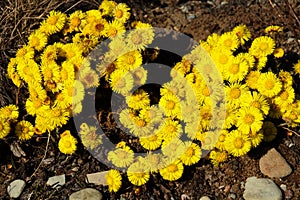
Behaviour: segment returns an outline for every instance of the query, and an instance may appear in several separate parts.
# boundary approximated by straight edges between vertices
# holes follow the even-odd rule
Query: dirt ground
[[[67,199],[70,194],[81,189],[88,187],[96,188],[104,195],[104,199],[119,199],[123,197],[127,199],[184,199],[184,194],[193,199],[198,199],[203,195],[209,196],[212,200],[223,199],[242,199],[244,184],[247,178],[252,176],[265,177],[259,170],[258,160],[268,149],[275,147],[283,156],[291,166],[293,170],[292,174],[282,179],[273,179],[277,185],[285,184],[287,188],[284,199],[300,199],[300,138],[295,135],[288,137],[285,130],[279,129],[279,135],[273,143],[263,143],[256,149],[251,150],[246,156],[231,159],[219,167],[215,167],[207,160],[203,159],[196,165],[186,168],[183,177],[177,181],[172,182],[166,181],[158,176],[152,176],[148,183],[141,187],[135,187],[124,178],[122,187],[118,193],[109,193],[107,187],[91,185],[85,182],[86,174],[109,169],[97,160],[86,150],[81,145],[73,156],[65,156],[57,149],[58,135],[53,135],[50,139],[49,146],[46,157],[47,162],[43,162],[37,171],[35,171],[43,158],[47,140],[47,135],[36,137],[29,142],[17,142],[27,155],[19,158],[14,156],[8,147],[12,143],[17,141],[12,135],[0,143],[0,199],[10,199],[5,189],[11,181],[18,178],[26,181],[26,186],[20,199]],[[186,34],[197,40],[206,39],[208,35],[214,32],[220,34],[242,23],[247,25],[254,37],[262,34],[264,28],[270,25],[279,25],[285,28],[279,39],[280,46],[291,55],[300,53],[300,22],[298,16],[300,16],[300,2],[290,1],[252,0],[248,1],[236,0],[188,1],[190,0],[156,0],[152,1],[140,0],[123,1],[119,0],[116,2],[126,2],[131,8],[132,15],[131,20],[138,20],[149,23],[155,27],[168,28],[176,30]],[[15,102],[17,92],[21,106],[26,96],[26,90],[17,91],[11,81],[6,78],[6,67],[10,57],[13,57],[17,49],[25,43],[28,35],[47,14],[51,9],[55,8],[68,13],[77,9],[87,10],[96,7],[100,4],[96,0],[88,1],[67,0],[62,3],[57,0],[31,1],[19,0],[14,1],[5,0],[0,2],[0,107]],[[57,190],[46,186],[46,182],[49,176],[66,174],[66,184]]]

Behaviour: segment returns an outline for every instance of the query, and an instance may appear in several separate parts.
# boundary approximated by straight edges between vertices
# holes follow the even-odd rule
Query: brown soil
[[[36,171],[44,155],[47,141],[47,135],[37,136],[29,142],[17,142],[27,155],[19,158],[14,156],[8,146],[17,140],[12,136],[0,141],[0,199],[9,199],[6,189],[7,185],[15,179],[22,179],[26,181],[26,186],[20,199],[67,199],[71,193],[87,187],[94,187],[103,193],[105,199],[119,199],[123,197],[127,199],[184,199],[182,195],[187,195],[192,199],[198,199],[205,194],[213,199],[230,199],[234,193],[236,199],[242,199],[246,179],[251,176],[266,177],[259,171],[258,160],[268,149],[275,147],[284,157],[293,169],[292,174],[282,179],[273,179],[277,185],[285,184],[287,188],[284,199],[300,199],[300,138],[295,135],[290,137],[286,136],[286,131],[279,129],[279,135],[273,143],[262,143],[258,148],[254,149],[245,156],[231,159],[219,167],[213,167],[208,160],[203,159],[198,164],[191,167],[186,167],[183,177],[177,181],[171,182],[163,180],[159,175],[153,175],[147,184],[141,187],[134,187],[124,178],[122,187],[118,193],[108,193],[107,187],[91,185],[85,182],[86,174],[109,169],[97,160],[86,150],[81,145],[73,156],[66,156],[59,152],[57,145],[59,135],[53,134],[50,139],[46,159]],[[300,54],[300,22],[296,16],[300,16],[300,3],[288,3],[274,4],[282,1],[250,1],[230,0],[226,3],[219,0],[208,1],[168,0],[142,1],[130,0],[126,2],[132,9],[132,20],[138,20],[149,23],[155,27],[168,28],[183,32],[197,40],[206,39],[208,35],[214,32],[220,34],[226,31],[230,31],[235,26],[242,23],[248,26],[254,36],[261,35],[265,27],[271,25],[278,25],[283,26],[284,30],[279,39],[279,44],[290,55]],[[98,1],[82,1],[68,0],[61,4],[59,0],[46,1],[38,1],[32,0],[27,5],[27,1],[19,0],[13,2],[5,0],[0,2],[0,96],[0,107],[15,102],[17,97],[21,106],[26,96],[26,89],[17,90],[6,76],[6,67],[10,57],[14,56],[16,50],[26,42],[26,37],[47,14],[53,8],[68,12],[78,9],[86,10],[92,8],[97,8]],[[56,189],[46,186],[47,179],[52,175],[66,174],[66,183],[63,187]],[[107,122],[105,113],[102,120]]]

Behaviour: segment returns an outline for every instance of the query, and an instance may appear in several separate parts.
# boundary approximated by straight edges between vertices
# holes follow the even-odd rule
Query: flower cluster
[[[15,124],[14,130],[19,139],[28,140],[35,134],[42,134],[63,127],[70,118],[82,112],[83,108],[82,102],[87,95],[86,91],[91,88],[97,88],[101,80],[105,81],[112,91],[123,97],[127,107],[116,115],[122,127],[134,137],[144,154],[136,157],[133,149],[127,141],[122,141],[116,144],[116,148],[109,150],[106,155],[108,162],[117,169],[126,170],[128,180],[133,184],[139,186],[145,184],[151,178],[151,174],[157,173],[166,180],[175,181],[181,177],[185,167],[195,164],[209,152],[209,157],[215,166],[227,160],[229,156],[243,156],[263,141],[271,141],[277,136],[277,129],[272,120],[282,120],[292,129],[300,124],[300,102],[295,95],[293,76],[300,74],[300,61],[294,65],[293,70],[285,71],[273,65],[280,63],[284,53],[283,49],[277,46],[275,36],[283,30],[278,25],[265,28],[265,35],[253,38],[246,25],[240,25],[222,35],[212,34],[205,41],[201,41],[187,54],[170,69],[170,81],[164,83],[160,86],[159,95],[153,98],[148,90],[142,87],[147,81],[149,75],[147,69],[141,66],[149,61],[147,48],[155,38],[154,28],[149,24],[136,21],[129,25],[134,29],[126,32],[127,22],[130,16],[129,7],[125,4],[104,0],[97,10],[76,11],[68,15],[58,11],[51,11],[49,15],[29,37],[27,44],[18,50],[15,58],[11,58],[8,68],[8,75],[17,87],[28,87],[29,96],[26,101],[25,108],[31,122],[24,120],[18,121],[19,116],[18,107],[11,105],[0,108],[0,139],[11,133],[11,123]],[[80,127],[79,134],[82,144],[92,151],[105,144],[103,135],[99,134],[96,126],[83,122]],[[76,151],[78,140],[66,129],[60,136],[58,147],[62,153],[71,154]],[[111,192],[120,190],[122,177],[118,170],[112,169],[106,175],[106,181]],[[101,42],[107,42],[107,50],[99,53],[96,60],[86,59]]]

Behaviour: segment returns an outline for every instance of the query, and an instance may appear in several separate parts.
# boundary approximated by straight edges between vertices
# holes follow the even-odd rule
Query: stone
[[[92,183],[96,185],[108,185],[106,184],[106,180],[105,175],[109,172],[107,171],[103,171],[101,172],[94,173],[88,174],[87,173],[87,177],[86,182],[88,183]]]
[[[280,189],[271,179],[263,178],[249,177],[251,178],[247,178],[245,186],[245,190],[243,194],[244,199],[247,200],[282,200],[282,193]]]
[[[63,175],[54,176],[49,178],[46,184],[53,187],[62,186],[65,184],[65,174],[61,174]]]
[[[91,188],[85,188],[70,195],[69,200],[102,200],[103,196],[102,195],[98,190]]]
[[[204,196],[199,199],[200,200],[209,200],[211,199],[207,196]]]
[[[286,161],[280,154],[276,149],[273,148],[267,152],[259,161],[259,164],[260,170],[263,174],[268,176],[271,177],[276,177],[278,178],[288,176],[292,171],[291,167],[290,166]]]
[[[8,193],[11,198],[18,198],[21,194],[26,184],[25,181],[21,180],[22,179],[19,179],[15,180],[8,185],[7,190]]]

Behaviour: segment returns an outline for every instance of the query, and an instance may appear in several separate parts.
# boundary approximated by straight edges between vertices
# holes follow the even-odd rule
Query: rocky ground
[[[262,195],[259,199],[300,199],[300,138],[295,134],[288,137],[285,130],[279,129],[278,137],[271,143],[263,143],[257,148],[252,150],[245,156],[231,159],[219,167],[213,167],[208,160],[203,159],[196,165],[187,168],[182,178],[173,182],[166,181],[158,176],[153,176],[147,184],[141,187],[133,187],[128,180],[124,180],[121,190],[116,193],[109,193],[107,187],[102,185],[103,175],[108,168],[97,160],[81,146],[73,156],[66,156],[59,152],[57,145],[58,137],[54,136],[50,138],[45,158],[43,159],[48,137],[44,135],[35,138],[29,142],[18,142],[15,137],[10,137],[0,142],[0,199],[9,199],[20,194],[19,199],[75,199],[81,195],[90,195],[88,199],[113,199],[209,199],[213,200],[222,199],[254,199],[255,194]],[[240,1],[236,0],[228,1],[215,0],[211,1],[165,0],[146,1],[142,0],[130,0],[125,2],[132,8],[132,20],[138,20],[149,23],[156,27],[175,29],[192,37],[196,40],[206,39],[208,35],[214,32],[219,34],[231,30],[235,26],[242,23],[248,26],[254,36],[261,35],[265,27],[271,25],[279,25],[285,28],[279,39],[280,45],[288,54],[300,54],[300,22],[298,16],[300,16],[300,4],[295,1],[271,1],[265,0]],[[97,7],[99,3],[95,0],[91,1],[81,1],[69,0],[62,3],[56,0],[42,1],[26,1],[18,0],[14,2],[8,0],[0,1],[0,82],[0,105],[3,106],[9,103],[14,103],[18,91],[6,77],[6,66],[9,60],[20,46],[24,44],[29,33],[36,25],[53,8],[68,12],[80,8],[84,10]],[[21,104],[24,97],[20,91],[19,97]],[[19,149],[11,151],[11,147],[20,147]]]

